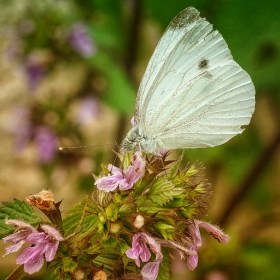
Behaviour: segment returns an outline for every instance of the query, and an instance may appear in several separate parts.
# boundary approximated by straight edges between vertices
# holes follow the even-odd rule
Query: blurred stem
[[[130,80],[133,82],[134,78],[133,75],[133,71],[132,71],[135,64],[137,54],[139,38],[140,23],[141,19],[142,4],[142,0],[132,0],[130,4],[131,4],[131,20],[130,29],[128,32],[128,38],[126,52],[126,58],[124,63],[125,69],[126,72]],[[125,115],[121,115],[119,118],[117,126],[117,135],[116,140],[119,145],[122,141],[125,133],[125,126],[127,118]]]
[[[255,162],[255,165],[253,165],[247,176],[240,184],[237,188],[238,191],[236,193],[229,202],[218,224],[225,228],[232,214],[236,209],[244,198],[248,194],[267,166],[269,161],[271,160],[276,151],[279,146],[280,142],[280,129],[276,136],[271,143],[263,152],[260,156]]]
[[[21,265],[14,270],[6,279],[7,280],[18,280],[23,278],[26,274],[24,271],[24,266],[23,264]]]
[[[263,232],[270,229],[270,227],[272,228],[279,225],[280,219],[280,215],[279,211],[273,211],[275,212],[270,212],[263,215],[257,219],[252,221],[251,222],[250,224],[246,226],[246,228],[242,230],[242,234],[240,234],[242,244],[247,244],[250,240],[258,238]]]

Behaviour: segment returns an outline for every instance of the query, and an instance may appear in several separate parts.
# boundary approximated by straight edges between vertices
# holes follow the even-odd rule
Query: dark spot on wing
[[[208,68],[209,64],[209,60],[205,59],[203,59],[199,62],[198,66],[200,70],[203,69],[204,69]]]

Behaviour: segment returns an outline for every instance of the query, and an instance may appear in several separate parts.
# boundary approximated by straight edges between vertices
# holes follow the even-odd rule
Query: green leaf
[[[67,271],[72,272],[77,268],[78,264],[78,263],[71,258],[69,257],[65,257],[67,258],[63,258],[63,267],[64,271]]]
[[[170,180],[169,182],[166,178],[162,177],[158,177],[151,186],[150,189],[148,197],[156,204],[160,206],[162,206],[172,200],[174,195],[176,194],[180,194],[183,190],[182,189],[174,188],[174,186]]]
[[[119,206],[113,203],[112,203],[105,209],[106,215],[106,217],[109,219],[107,220],[116,221],[118,217],[118,212]]]
[[[155,224],[155,227],[159,233],[163,236],[164,239],[169,240],[173,240],[174,232],[177,230],[174,227],[164,222],[159,222]]]
[[[124,240],[120,240],[117,245],[118,250],[122,256],[123,254],[124,256],[124,254],[127,250],[131,248]]]
[[[10,202],[6,201],[2,203],[2,205],[0,208],[0,238],[2,238],[10,234],[14,231],[14,226],[4,224],[6,219],[11,219],[20,220],[30,224],[34,227],[44,220],[34,211],[34,209],[26,202],[18,199],[14,199],[14,202]]]
[[[93,262],[93,264],[97,267],[104,267],[104,270],[107,272],[108,271],[112,272],[118,270],[123,271],[123,265],[122,258],[120,258],[120,256],[116,254],[99,254],[101,255],[97,256]]]
[[[82,254],[77,257],[77,260],[80,265],[88,266],[90,262],[92,257],[88,254],[84,252]]]
[[[102,240],[100,241],[102,242],[100,242],[103,247],[106,248],[110,248],[112,249],[116,247],[118,243],[117,239],[112,237],[107,237],[109,238],[106,238]]]
[[[170,268],[171,264],[171,259],[167,248],[162,248],[162,252],[164,255],[163,261],[162,261],[160,266],[158,275],[157,280],[169,280],[170,278],[171,272]]]
[[[170,171],[169,178],[172,178],[178,173],[179,169],[179,165],[180,165],[183,158],[183,154],[181,154],[181,155],[178,159],[175,164],[171,169]]]
[[[74,206],[69,210],[66,213],[63,219],[64,228],[65,232],[65,235],[69,235],[76,232],[85,232],[89,230],[93,225],[95,225],[98,219],[98,209],[94,202],[90,198],[86,198],[78,204]]]

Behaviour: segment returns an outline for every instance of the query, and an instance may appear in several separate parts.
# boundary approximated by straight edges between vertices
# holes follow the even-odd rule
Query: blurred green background
[[[175,256],[173,265],[174,279],[203,279],[208,280],[249,279],[279,279],[280,237],[280,151],[279,147],[280,139],[280,1],[240,0],[153,1],[119,0],[0,0],[0,135],[1,139],[0,158],[0,182],[1,200],[11,200],[15,197],[22,198],[48,188],[53,191],[56,201],[63,199],[62,209],[66,210],[92,191],[94,182],[90,172],[98,174],[100,164],[114,161],[116,147],[103,145],[119,143],[130,127],[129,121],[133,114],[136,93],[146,66],[161,35],[174,16],[188,6],[195,6],[214,26],[224,36],[235,59],[251,76],[256,88],[256,109],[250,124],[243,133],[220,147],[185,151],[186,162],[200,162],[205,166],[204,175],[214,187],[209,214],[204,220],[218,224],[232,237],[229,245],[220,244],[205,235],[199,257],[199,264],[195,271],[188,272],[184,261]],[[0,261],[0,279],[4,279],[14,267],[16,254],[11,254]],[[101,145],[101,147],[58,151],[59,146]],[[37,273],[24,279],[50,279],[50,275]],[[171,156],[176,158],[181,151],[174,151]],[[1,254],[4,254],[4,246],[1,242]]]

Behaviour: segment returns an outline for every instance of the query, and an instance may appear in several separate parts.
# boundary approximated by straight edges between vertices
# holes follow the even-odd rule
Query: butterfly
[[[155,50],[148,65],[140,85],[137,95],[134,116],[134,125],[121,144],[121,151],[126,152],[139,150],[148,153],[154,153],[159,150],[186,148],[198,148],[211,147],[223,144],[244,130],[243,126],[249,124],[255,107],[255,89],[249,74],[245,71],[234,61],[226,42],[218,31],[213,29],[211,24],[199,16],[199,12],[194,7],[189,7],[178,14],[171,22],[164,33]]]

